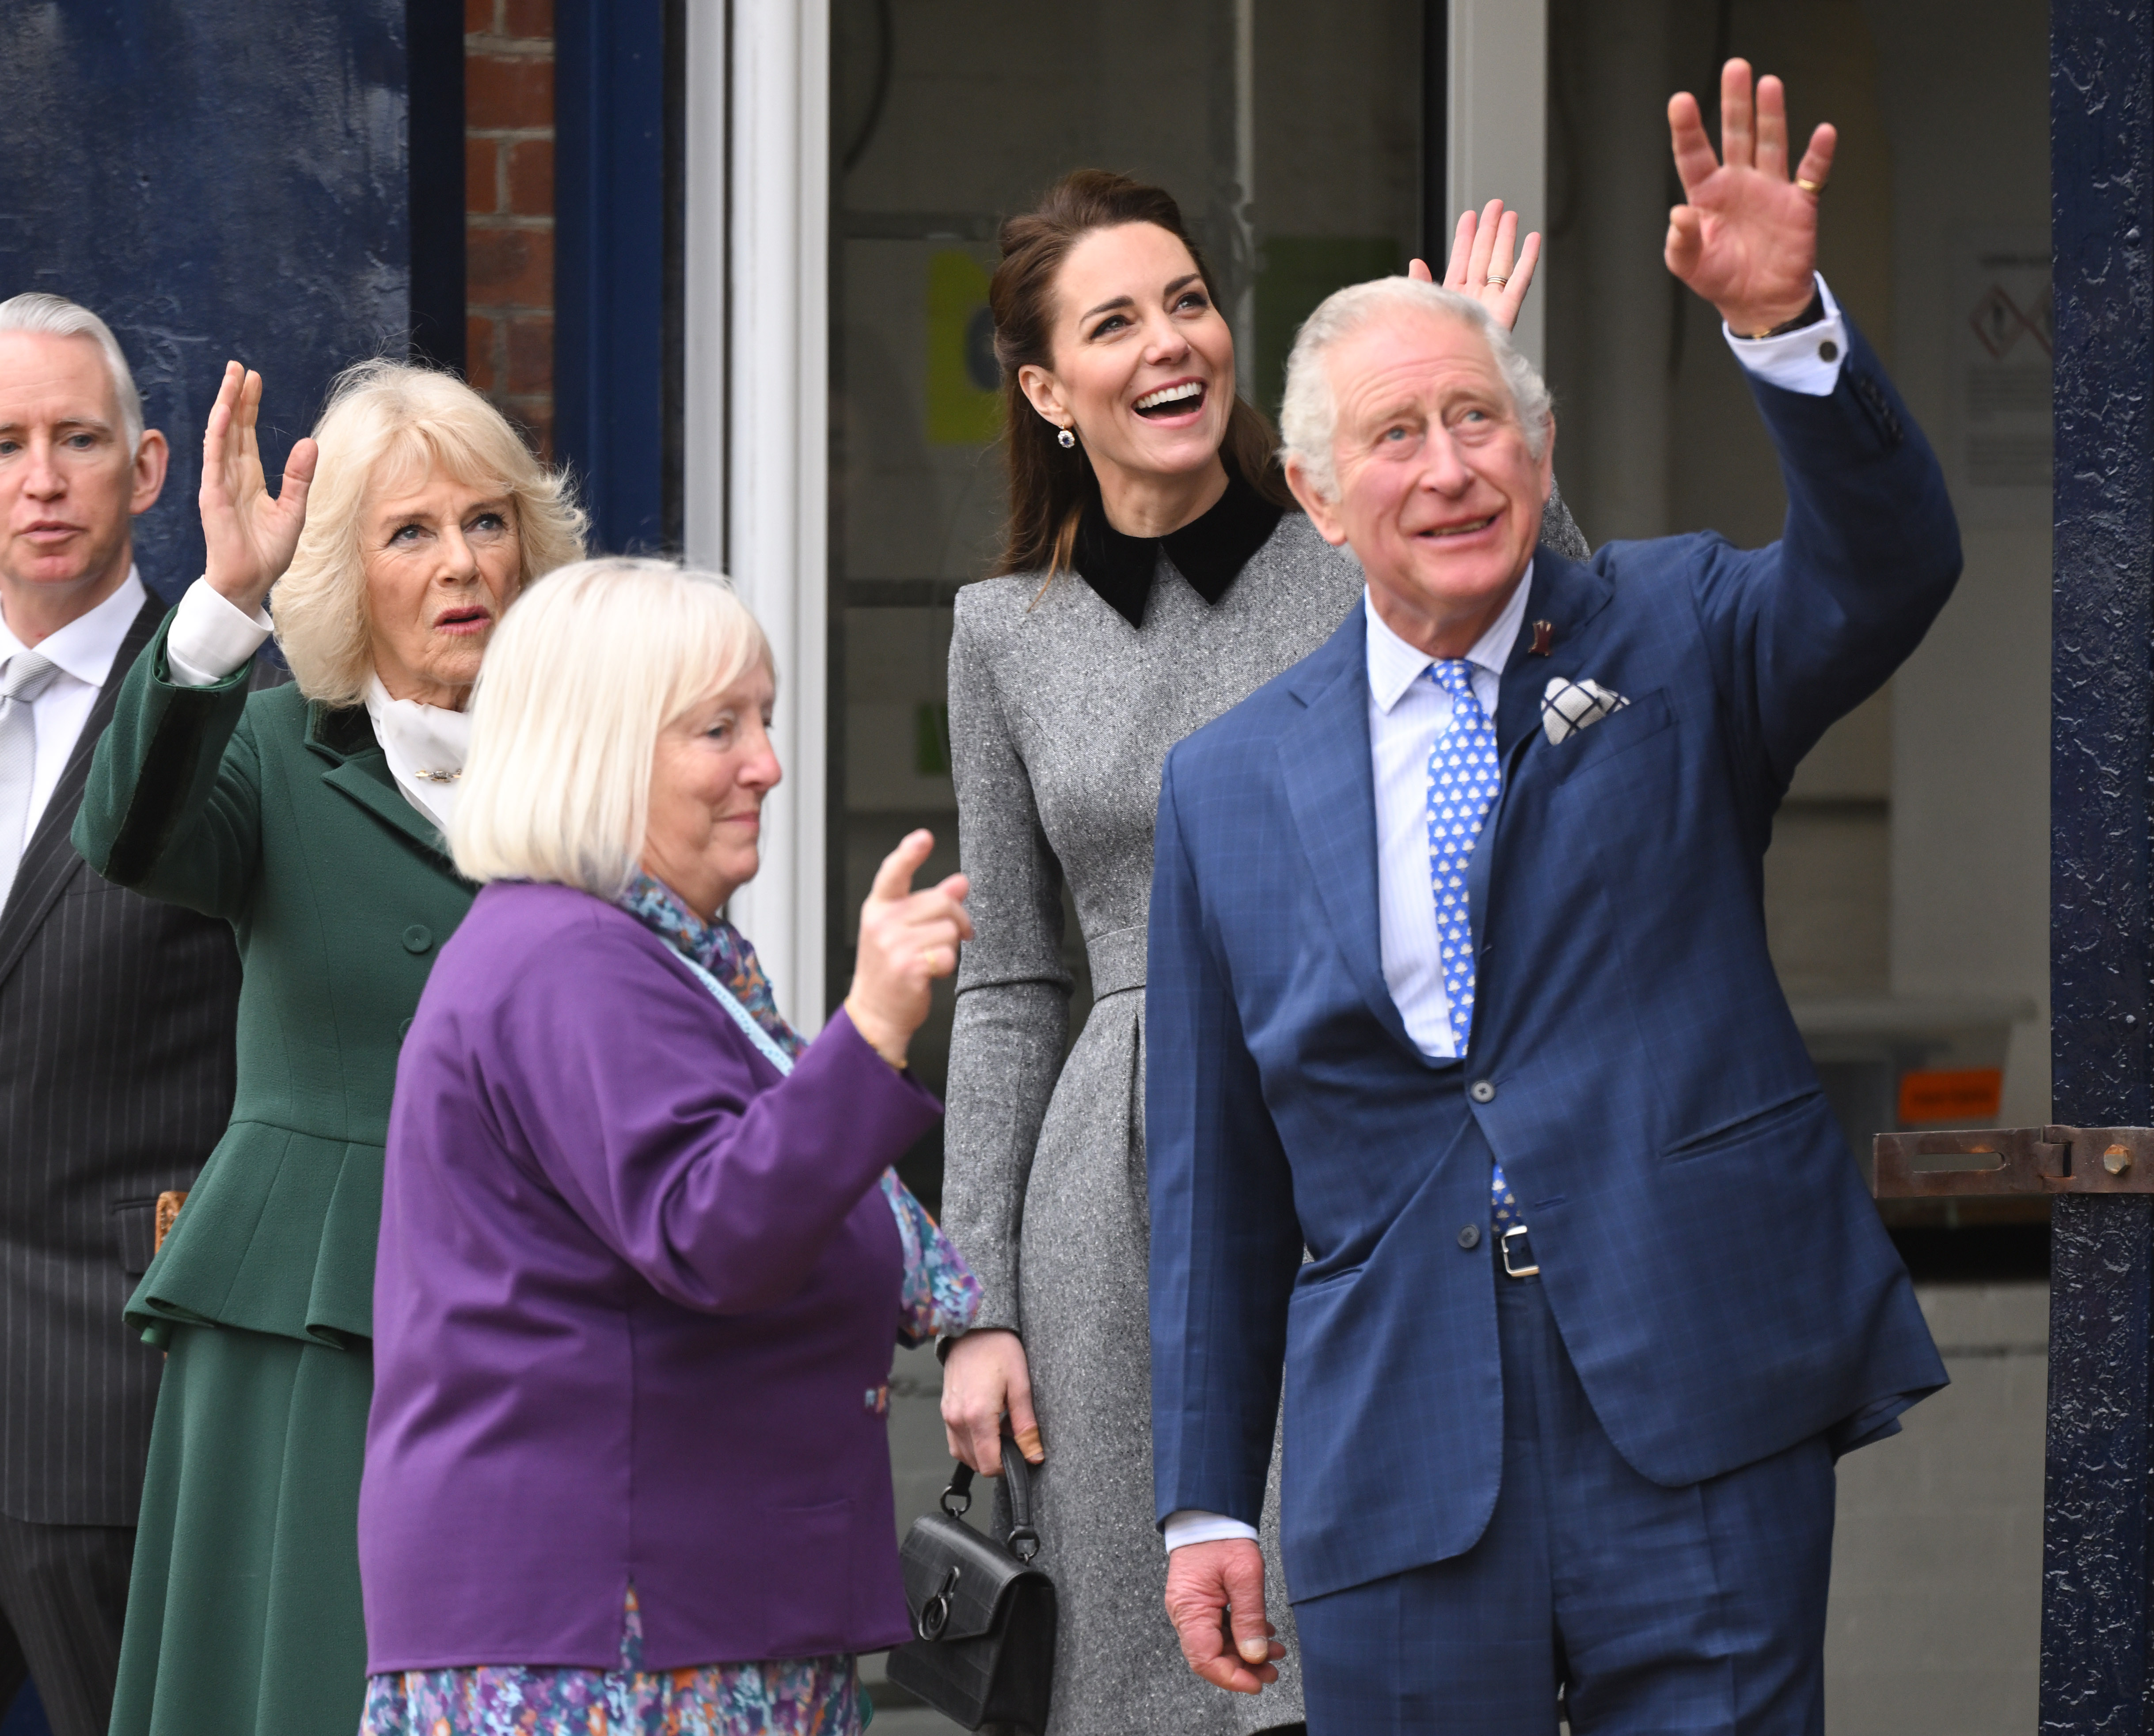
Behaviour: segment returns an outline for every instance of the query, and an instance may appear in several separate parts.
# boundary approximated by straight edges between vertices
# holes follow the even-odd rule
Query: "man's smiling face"
[[[1329,540],[1349,543],[1364,567],[1379,613],[1404,638],[1434,655],[1462,656],[1500,612],[1531,560],[1551,481],[1553,425],[1539,458],[1531,451],[1508,389],[1482,333],[1464,321],[1435,311],[1396,310],[1337,340],[1323,359],[1338,406],[1334,445],[1336,493],[1328,500],[1315,496],[1304,473],[1289,471],[1297,493]]]

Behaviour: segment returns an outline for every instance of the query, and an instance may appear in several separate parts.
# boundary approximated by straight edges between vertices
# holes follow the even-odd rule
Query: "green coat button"
[[[433,937],[430,929],[423,925],[413,924],[404,930],[401,941],[407,951],[416,955],[426,953],[433,944]]]

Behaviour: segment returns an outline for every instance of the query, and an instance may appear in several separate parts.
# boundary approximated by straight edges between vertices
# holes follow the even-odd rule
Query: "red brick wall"
[[[553,0],[465,0],[467,368],[471,383],[528,431],[543,456],[550,457],[553,422],[554,64]]]

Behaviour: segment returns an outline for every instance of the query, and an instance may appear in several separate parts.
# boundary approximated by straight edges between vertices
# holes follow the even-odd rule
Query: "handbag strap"
[[[1032,1520],[1030,1479],[1033,1469],[1016,1447],[1005,1418],[1002,1459],[1010,1499],[1013,1526],[1004,1540],[1007,1547],[1022,1562],[1029,1563],[1039,1551],[1039,1537]],[[969,1510],[974,1471],[961,1461],[955,1468],[939,1501],[942,1511],[948,1516],[960,1519]]]

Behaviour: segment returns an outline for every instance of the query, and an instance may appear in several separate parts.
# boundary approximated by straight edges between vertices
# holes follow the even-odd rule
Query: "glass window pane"
[[[1419,245],[1422,172],[1422,0],[1337,0],[1322,8],[1258,7],[1251,0],[1166,6],[1121,0],[1032,8],[986,0],[835,0],[833,9],[832,172],[832,771],[829,992],[834,1005],[849,981],[858,909],[880,858],[911,827],[928,825],[939,839],[931,875],[956,867],[955,804],[944,735],[945,665],[955,588],[992,573],[1004,502],[998,440],[1003,409],[986,298],[998,225],[1073,168],[1107,166],[1173,191],[1207,254],[1235,335],[1244,392],[1274,410],[1289,345],[1299,321],[1335,287],[1400,268]],[[940,1087],[951,1014],[947,992],[914,1051],[922,1077]],[[932,1200],[939,1191],[939,1151],[917,1153],[908,1175]],[[1072,918],[1069,955],[1082,985],[1082,946]]]

